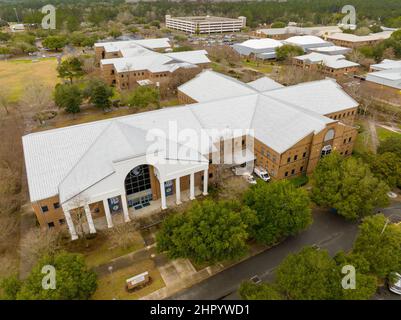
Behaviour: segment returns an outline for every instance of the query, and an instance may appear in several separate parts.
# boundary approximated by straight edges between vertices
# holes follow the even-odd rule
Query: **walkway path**
[[[374,121],[370,120],[368,120],[369,130],[371,136],[371,140],[372,144],[373,152],[376,153],[379,142],[376,129],[376,124]]]

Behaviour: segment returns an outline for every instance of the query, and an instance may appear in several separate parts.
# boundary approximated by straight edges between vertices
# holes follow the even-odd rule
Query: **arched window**
[[[321,157],[323,157],[331,153],[332,149],[331,145],[327,145],[323,147],[321,151]]]
[[[334,129],[329,129],[331,130],[328,130],[324,138],[324,141],[332,140],[334,137]]]
[[[148,165],[140,165],[131,170],[127,176],[125,180],[125,184],[126,194],[128,195],[140,192],[146,190],[151,189],[151,185],[149,167]]]

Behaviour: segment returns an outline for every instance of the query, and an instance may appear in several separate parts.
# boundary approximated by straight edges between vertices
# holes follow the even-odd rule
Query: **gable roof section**
[[[260,92],[267,91],[280,88],[283,88],[284,86],[277,82],[267,77],[262,77],[258,79],[247,83],[247,85],[251,86],[251,87]]]
[[[303,108],[321,115],[325,115],[358,106],[358,103],[347,94],[343,90],[334,80],[330,79],[308,82],[275,90],[264,92],[264,95],[272,97],[284,102],[285,103],[289,103]]]
[[[189,81],[178,87],[179,91],[199,102],[206,102],[219,99],[228,98],[245,95],[256,93],[257,91],[244,83],[233,78],[210,70],[205,70]]]

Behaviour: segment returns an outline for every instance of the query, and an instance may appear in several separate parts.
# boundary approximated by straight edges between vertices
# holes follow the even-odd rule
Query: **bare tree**
[[[45,231],[38,229],[32,229],[22,235],[19,248],[20,258],[21,270],[30,270],[32,266],[36,264],[39,259],[45,255],[52,255],[56,253],[61,247],[61,240],[60,233],[56,230],[50,229]]]
[[[42,83],[36,80],[34,81],[30,81],[25,85],[23,94],[21,100],[21,105],[29,107],[31,111],[35,112],[35,117],[42,125],[46,118],[46,117],[43,111],[47,109],[51,105],[52,101],[52,89]]]
[[[135,241],[135,239],[132,234],[138,230],[138,224],[134,221],[132,221],[132,222],[120,224],[115,226],[107,231],[109,237],[108,241],[110,242],[112,248],[113,247],[121,247],[125,249],[129,248]]]

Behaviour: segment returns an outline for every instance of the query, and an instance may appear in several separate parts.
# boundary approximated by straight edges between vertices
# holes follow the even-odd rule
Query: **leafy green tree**
[[[283,45],[283,46],[276,48],[276,59],[282,61],[287,60],[293,57],[303,55],[304,53],[303,49],[301,47],[292,45]]]
[[[28,278],[24,281],[20,290],[17,295],[17,299],[24,300],[85,300],[90,298],[97,288],[97,276],[95,272],[88,269],[82,255],[72,253],[62,252],[52,256],[44,256],[32,270]],[[42,284],[42,280],[44,276],[41,269],[46,265],[51,265],[55,267],[56,275],[56,288],[47,290],[43,289]]]
[[[119,29],[115,28],[114,28],[110,30],[109,35],[115,39],[116,38],[120,37],[122,34],[122,33]]]
[[[287,298],[293,300],[316,300],[339,299],[341,296],[341,281],[340,272],[334,260],[331,258],[326,250],[317,250],[310,247],[306,247],[297,253],[288,255],[279,266],[276,272],[276,281],[278,290]]]
[[[59,108],[63,109],[68,113],[76,114],[80,112],[80,108],[82,101],[82,93],[78,86],[70,84],[56,84],[54,99],[55,97],[55,103]]]
[[[280,21],[274,21],[276,22],[272,23],[270,27],[273,28],[285,28],[286,26],[286,24],[284,22]]]
[[[1,32],[0,33],[0,42],[4,41],[4,42],[9,40],[11,37],[11,35],[7,33]]]
[[[159,91],[155,88],[147,86],[139,86],[131,93],[125,98],[125,103],[127,103],[129,107],[145,108],[152,105],[157,106],[159,106],[160,100]]]
[[[104,82],[105,81],[95,79],[95,80],[90,81],[87,87],[84,91],[84,96],[88,98],[90,102],[98,108],[105,110],[111,107],[111,98],[113,95],[113,89]]]
[[[169,217],[163,222],[161,231],[157,235],[157,247],[160,252],[167,251],[169,258],[188,258],[192,259],[197,263],[202,263],[207,262],[212,263],[226,260],[239,258],[245,254],[247,250],[247,244],[246,242],[249,237],[249,230],[257,221],[255,214],[252,210],[247,207],[242,206],[237,202],[222,201],[217,202],[206,200],[201,203],[194,203],[188,211],[184,215],[176,214]]]
[[[287,236],[294,235],[308,227],[312,222],[312,217],[309,198],[307,193],[304,189],[295,187],[292,183],[287,180],[283,180],[277,182],[267,183],[260,181],[246,192],[244,196],[244,200],[245,204],[255,211],[258,218],[258,224],[254,226],[252,234],[257,241],[267,244],[272,244]]]
[[[334,258],[341,271],[344,266],[349,265],[354,266],[356,273],[355,289],[342,289],[342,299],[347,300],[370,300],[375,293],[377,289],[378,283],[376,276],[369,274],[370,268],[369,262],[362,256],[358,254],[352,253],[347,254],[341,251],[336,254]]]
[[[20,291],[22,283],[15,274],[11,276],[2,280],[0,286],[3,292],[1,299],[8,300],[16,300],[18,292]]]
[[[67,43],[67,39],[66,37],[57,35],[58,36],[49,36],[43,40],[43,46],[48,49],[57,51],[63,48]]]
[[[84,72],[82,68],[82,63],[80,59],[76,57],[69,57],[61,62],[61,63],[57,68],[58,73],[60,78],[65,78],[69,79],[69,80],[72,85],[74,77],[75,78],[79,78],[83,76]]]
[[[369,261],[370,271],[371,272],[383,278],[387,276],[391,272],[401,270],[401,229],[397,226],[388,222],[385,216],[380,214],[369,217],[366,217],[363,222],[359,227],[358,235],[354,244],[353,252],[358,255]]]
[[[378,153],[381,154],[388,152],[394,153],[395,154],[399,157],[401,158],[401,138],[399,137],[390,137],[381,142],[377,150]]]
[[[151,22],[150,25],[159,29],[160,29],[160,21],[156,20],[155,20]]]
[[[256,284],[250,281],[246,281],[241,283],[239,290],[239,293],[242,299],[247,300],[282,300],[283,298],[279,292],[274,288],[274,286],[266,283]]]
[[[388,201],[387,193],[389,189],[385,183],[374,177],[367,164],[360,159],[352,158],[343,159],[338,153],[334,152],[320,160],[313,174],[313,178],[312,199],[319,205],[335,208],[339,214],[348,219],[356,219],[371,214],[375,207],[387,205]]]
[[[394,153],[390,152],[387,152],[373,156],[370,162],[370,168],[374,175],[380,179],[386,182],[388,186],[392,188],[401,186],[401,158]]]

